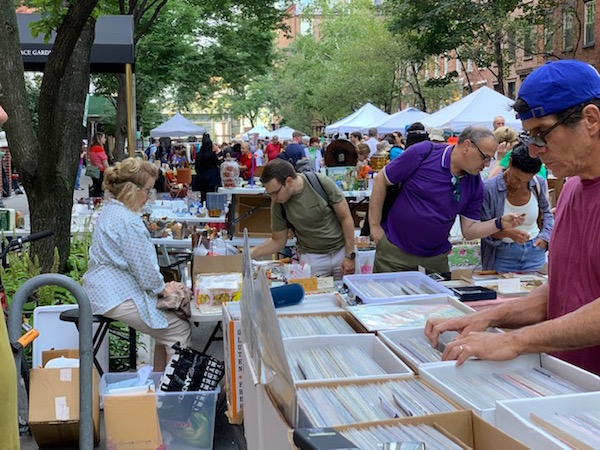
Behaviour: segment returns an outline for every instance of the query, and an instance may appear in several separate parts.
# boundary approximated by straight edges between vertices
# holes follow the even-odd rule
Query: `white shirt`
[[[370,137],[367,141],[364,142],[369,146],[370,149],[369,158],[374,154],[376,153],[377,149],[377,145],[379,141],[374,137]]]
[[[150,235],[139,214],[129,209],[120,201],[112,199],[103,207],[94,229],[91,248],[89,254],[88,269],[83,278],[83,286],[89,296],[93,314],[103,314],[129,299],[133,300],[137,307],[141,318],[149,327],[156,329],[166,328],[168,324],[165,314],[156,308],[157,294],[164,290],[165,284],[159,266],[155,248],[150,239]]]
[[[539,213],[539,208],[537,196],[530,191],[530,199],[525,205],[519,206],[513,206],[506,198],[504,209],[504,215],[511,213],[520,214],[525,213],[525,218],[523,224],[514,228],[523,231],[529,234],[531,240],[540,235],[540,230],[537,221]],[[502,241],[508,243],[512,243],[515,241],[510,238],[503,238]]]

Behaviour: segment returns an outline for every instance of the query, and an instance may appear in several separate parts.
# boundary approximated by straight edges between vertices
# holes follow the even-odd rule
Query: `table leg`
[[[218,321],[216,325],[211,334],[205,346],[202,351],[203,355],[207,352],[211,345],[214,341],[223,340],[222,336],[218,337],[217,334],[218,332],[221,328],[221,321]]]

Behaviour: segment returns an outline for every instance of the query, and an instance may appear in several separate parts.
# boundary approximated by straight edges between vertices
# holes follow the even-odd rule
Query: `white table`
[[[173,222],[171,221],[182,222],[186,222],[189,224],[195,224],[218,223],[226,223],[226,217],[223,213],[220,217],[209,217],[208,215],[203,217],[199,217],[191,214],[177,214],[173,213],[166,216],[155,215],[151,215],[151,220],[163,220],[167,222]]]

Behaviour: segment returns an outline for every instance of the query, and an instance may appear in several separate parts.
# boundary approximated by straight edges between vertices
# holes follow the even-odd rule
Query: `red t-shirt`
[[[250,178],[251,172],[252,157],[251,153],[242,154],[244,153],[241,154],[239,165],[244,166],[248,169],[241,171],[241,177],[246,180]]]
[[[97,167],[99,167],[101,172],[104,172],[105,168],[102,162],[103,161],[108,159],[104,149],[101,145],[92,145],[89,151],[89,157],[90,163]]]
[[[276,158],[279,153],[281,153],[282,147],[282,145],[279,141],[276,145],[274,142],[269,142],[266,147],[265,152],[268,161],[270,161]]]
[[[600,267],[598,260],[600,249],[600,178],[582,181],[579,177],[573,177],[566,182],[561,192],[555,215],[555,222],[549,246],[549,270],[548,274],[549,294],[547,308],[547,318],[551,319],[563,316],[578,309],[600,297]],[[588,348],[552,353],[557,357],[596,374],[600,376],[600,345]]]

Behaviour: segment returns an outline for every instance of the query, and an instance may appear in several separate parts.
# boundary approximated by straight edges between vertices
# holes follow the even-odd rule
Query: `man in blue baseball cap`
[[[600,252],[600,132],[600,76],[597,70],[589,64],[573,60],[562,60],[548,63],[534,70],[521,85],[518,97],[513,106],[527,133],[526,139],[531,157],[539,156],[544,164],[558,177],[569,177],[561,193],[556,212],[554,228],[550,242],[548,283],[537,288],[522,300],[452,320],[429,320],[426,326],[426,333],[435,346],[441,332],[451,330],[461,331],[459,338],[446,347],[443,359],[456,359],[460,365],[470,356],[493,360],[508,360],[524,353],[547,352],[592,372],[600,374],[600,270],[598,259]],[[508,333],[485,333],[486,328],[496,326],[517,329]]]

